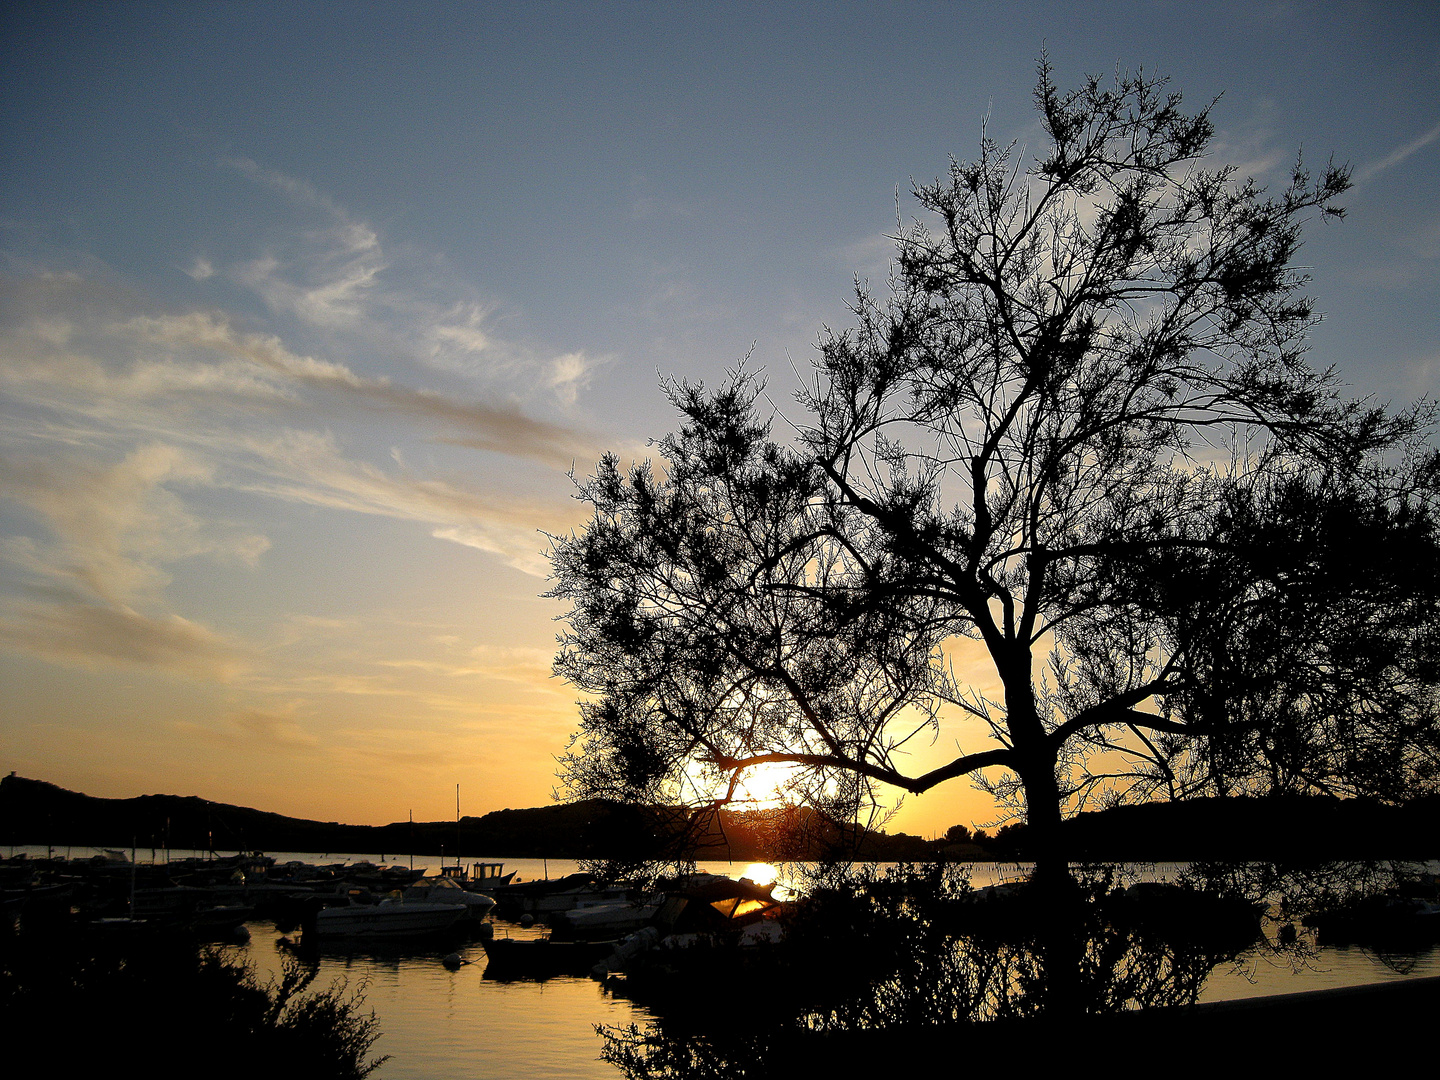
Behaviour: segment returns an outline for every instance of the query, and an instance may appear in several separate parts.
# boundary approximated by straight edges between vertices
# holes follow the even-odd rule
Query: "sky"
[[[742,358],[765,372],[781,427],[823,326],[843,327],[855,279],[884,283],[898,221],[917,212],[909,191],[977,152],[980,134],[1039,147],[1031,94],[1042,49],[1062,86],[1117,69],[1164,73],[1196,110],[1213,102],[1213,165],[1229,163],[1266,185],[1283,184],[1296,160],[1349,163],[1356,181],[1344,223],[1312,222],[1301,255],[1324,319],[1311,336],[1311,363],[1336,368],[1355,393],[1400,406],[1440,390],[1440,10],[1430,3],[1094,3],[488,4],[136,3],[5,4],[0,30],[0,768],[99,796],[186,793],[311,818],[369,824],[452,816],[457,783],[465,814],[548,804],[576,714],[574,691],[549,674],[562,607],[547,597],[547,539],[583,525],[570,474],[586,475],[606,449],[633,460],[676,425],[659,378],[717,379]],[[989,800],[961,779],[903,804],[888,828],[929,835],[995,819]],[[915,754],[917,770],[956,753],[950,731]]]

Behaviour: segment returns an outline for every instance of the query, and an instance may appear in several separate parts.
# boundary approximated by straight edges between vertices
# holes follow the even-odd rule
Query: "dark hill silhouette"
[[[1204,798],[1180,802],[1136,804],[1080,815],[1065,824],[1065,838],[1075,859],[1097,861],[1157,861],[1178,859],[1300,861],[1335,859],[1428,859],[1440,857],[1440,797],[1430,795],[1396,806],[1371,799],[1284,795],[1265,797]],[[1025,855],[1028,828],[1018,824],[1001,829],[992,846],[1000,855]]]
[[[505,809],[455,821],[354,825],[301,819],[191,796],[147,795],[129,799],[100,799],[13,774],[0,780],[0,844],[39,844],[190,849],[373,853],[515,857],[608,858],[644,855],[660,847],[665,811],[594,800],[523,809]],[[1172,804],[1154,803],[1083,814],[1065,826],[1077,858],[1095,860],[1385,858],[1432,858],[1440,854],[1440,798],[1431,797],[1398,807],[1365,800],[1288,797],[1217,799]],[[835,829],[800,810],[723,812],[695,832],[697,858],[748,860],[818,857],[839,838]],[[982,857],[1025,858],[1028,832],[1023,825],[1003,828],[988,845],[954,844],[907,835],[866,832],[848,838],[856,857],[885,861]]]
[[[191,796],[147,795],[129,799],[97,798],[13,774],[0,780],[0,843],[75,845],[185,849],[418,854],[514,857],[591,858],[644,855],[661,843],[663,812],[597,800],[523,809],[505,809],[459,820],[365,826],[301,819]],[[815,843],[796,843],[799,822],[778,820],[774,814],[727,811],[698,832],[698,858],[755,859],[818,855]],[[868,833],[861,837],[861,855],[881,859],[916,859],[934,856],[934,846],[920,837]]]

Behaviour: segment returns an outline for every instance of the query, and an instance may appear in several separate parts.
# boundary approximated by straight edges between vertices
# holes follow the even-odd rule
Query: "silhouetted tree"
[[[1135,791],[1179,798],[1194,794],[1308,793],[1369,794],[1392,802],[1434,791],[1440,764],[1436,688],[1440,681],[1440,568],[1434,518],[1424,499],[1401,489],[1377,498],[1374,478],[1316,477],[1288,468],[1219,484],[1194,545],[1115,558],[1110,583],[1128,602],[1105,629],[1164,641],[1172,667],[1185,677],[1159,704],[1176,727],[1154,731]],[[1105,663],[1103,639],[1093,625],[1069,641],[1072,664]]]
[[[1042,59],[1035,96],[1046,144],[1027,167],[1020,151],[982,136],[979,158],[914,191],[927,217],[900,230],[888,297],[857,283],[853,328],[824,334],[793,441],[773,440],[760,381],[742,366],[717,390],[675,381],[665,387],[684,420],[659,446],[660,469],[605,458],[579,492],[595,511],[585,529],[553,544],[554,595],[573,604],[555,670],[589,695],[563,776],[576,794],[689,803],[734,798],[748,770],[787,765],[792,797],[845,819],[879,805],[884,786],[915,794],[968,774],[1024,811],[1041,865],[1062,869],[1061,816],[1090,798],[1246,788],[1366,790],[1392,797],[1435,778],[1436,472],[1425,406],[1399,414],[1341,398],[1335,374],[1305,362],[1305,334],[1317,318],[1294,261],[1307,215],[1338,216],[1347,170],[1297,167],[1280,193],[1202,163],[1214,131],[1207,110],[1188,115],[1163,80],[1139,73],[1061,93]],[[906,746],[968,716],[991,740],[919,775],[906,770]],[[993,701],[954,680],[948,660],[968,639],[985,651],[1002,692]]]

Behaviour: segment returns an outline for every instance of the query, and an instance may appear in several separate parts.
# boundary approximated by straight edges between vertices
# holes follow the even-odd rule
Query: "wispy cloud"
[[[416,670],[440,675],[450,678],[475,677],[523,684],[533,689],[561,694],[567,698],[572,696],[551,674],[552,657],[548,652],[534,648],[481,645],[473,648],[463,657],[452,659],[414,659],[381,661],[383,667]]]
[[[445,442],[534,460],[566,470],[577,457],[588,459],[598,456],[598,440],[572,428],[527,416],[516,403],[461,402],[440,393],[396,385],[387,378],[360,376],[345,365],[293,354],[275,336],[237,333],[226,319],[211,312],[136,318],[115,328],[157,344],[201,349],[243,360],[293,382],[338,393],[358,403],[442,424],[454,432],[441,437]],[[555,387],[580,383],[591,367],[582,354],[570,354],[554,362],[550,384]]]
[[[306,226],[265,242],[257,255],[234,262],[225,269],[225,277],[258,295],[271,310],[293,316],[313,328],[373,342],[392,357],[407,357],[487,385],[503,385],[526,396],[538,388],[549,388],[563,406],[573,406],[595,361],[580,351],[568,351],[556,356],[539,347],[514,340],[496,329],[498,301],[482,299],[473,288],[445,271],[443,261],[398,245],[399,256],[390,254],[378,228],[354,214],[307,181],[264,167],[245,157],[227,157],[221,163],[284,198],[291,207],[309,216]],[[188,273],[197,281],[219,272],[207,259],[198,257]]]
[[[194,592],[174,596],[180,563],[199,560],[264,575],[271,542],[267,501],[412,523],[431,538],[480,550],[533,577],[548,574],[543,532],[564,532],[581,514],[561,473],[599,456],[599,439],[563,419],[604,358],[521,346],[496,331],[496,305],[461,285],[416,271],[426,260],[400,245],[401,269],[374,227],[314,186],[238,156],[224,164],[287,202],[301,224],[285,233],[269,223],[248,258],[206,251],[176,268],[205,290],[236,282],[264,302],[246,318],[217,307],[181,310],[155,300],[82,253],[0,254],[10,274],[0,284],[0,494],[9,514],[0,541],[0,646],[72,664],[143,667],[207,680],[243,680],[246,688],[264,694],[278,655],[232,636],[229,614],[207,609]],[[415,697],[371,672],[349,670],[337,659],[305,692]],[[256,641],[280,641],[339,626],[303,624],[277,611],[268,637],[249,629]],[[295,733],[250,717],[247,738],[288,739]],[[364,651],[357,630],[346,629],[351,648]],[[496,458],[464,455],[456,447],[480,450]],[[463,710],[464,703],[446,699],[436,707]]]
[[[347,458],[329,434],[291,431],[276,436],[252,440],[244,445],[254,461],[250,478],[235,478],[229,485],[245,491],[309,505],[418,522],[431,526],[433,536],[500,555],[508,564],[540,578],[548,574],[549,566],[540,553],[542,528],[548,530],[568,525],[573,512],[565,504],[508,500],[467,491],[445,481],[416,478],[403,472],[387,473],[374,466]]]
[[[890,233],[875,233],[850,242],[835,249],[836,256],[844,267],[863,278],[882,279],[889,271],[896,254],[896,243],[893,229]]]
[[[480,315],[476,310],[462,323],[436,326],[432,332],[436,343],[432,349],[432,355],[438,355],[446,345],[450,345],[465,353],[482,354],[493,348],[493,341],[489,334],[482,328]]]
[[[114,415],[114,406],[147,400],[169,407],[235,398],[299,404],[301,390],[327,393],[333,406],[380,410],[427,424],[416,432],[447,442],[530,459],[564,470],[576,459],[598,457],[599,439],[585,431],[529,416],[516,401],[468,401],[430,390],[399,385],[387,377],[360,375],[345,364],[294,353],[276,335],[239,331],[223,312],[120,314],[110,296],[87,296],[84,282],[34,278],[7,282],[16,295],[0,323],[0,380],[14,393],[57,408],[82,406],[89,416]],[[547,381],[555,388],[582,384],[595,365],[578,352],[553,360]]]
[[[246,741],[288,750],[316,746],[319,741],[317,737],[300,726],[289,713],[255,709],[249,709],[230,713],[225,718],[225,734],[237,737],[237,741]]]
[[[272,251],[230,269],[235,281],[255,291],[275,310],[286,312],[321,327],[339,327],[361,317],[368,292],[375,286],[378,275],[388,266],[375,228],[358,219],[306,181],[263,167],[246,157],[228,157],[221,162],[300,205],[320,212],[324,223],[301,233],[300,257],[284,260]]]
[[[108,606],[72,598],[65,602],[12,605],[0,615],[0,645],[64,662],[87,665],[102,664],[156,668],[198,678],[228,681],[242,673],[250,658],[249,651],[201,625],[173,614],[153,618],[124,605]]]
[[[1295,161],[1295,147],[1280,145],[1275,132],[1278,107],[1274,100],[1263,98],[1252,103],[1251,115],[1230,128],[1219,132],[1211,147],[1213,167],[1224,165],[1232,166],[1240,178],[1254,177],[1262,183],[1271,182],[1279,176],[1279,171]]]
[[[22,511],[0,545],[9,593],[0,595],[0,644],[68,662],[142,665],[207,678],[230,679],[248,663],[249,649],[177,611],[166,595],[177,562],[199,558],[255,569],[271,544],[261,530],[217,516],[215,494],[232,491],[316,507],[414,522],[438,539],[483,550],[530,575],[546,576],[542,531],[568,529],[577,513],[561,481],[550,497],[509,495],[443,476],[419,474],[397,448],[383,465],[357,457],[353,443],[366,442],[375,426],[364,417],[384,416],[398,438],[476,448],[561,471],[597,455],[593,438],[571,427],[535,418],[514,402],[466,401],[294,351],[277,335],[240,330],[224,312],[160,312],[116,284],[71,273],[32,273],[6,283],[0,319],[0,498]],[[555,365],[555,386],[581,384],[590,366],[579,356]]]
[[[262,534],[216,528],[195,518],[168,484],[198,485],[214,483],[210,469],[178,448],[153,444],[140,447],[118,462],[103,464],[68,452],[45,457],[0,458],[0,495],[24,504],[42,520],[53,540],[41,546],[30,541],[24,566],[34,576],[79,587],[106,603],[120,605],[163,588],[170,579],[161,566],[185,558],[203,555],[254,565],[270,544]]]
[[[1440,138],[1440,122],[1427,131],[1399,147],[1383,157],[1364,166],[1355,172],[1354,179],[1357,184],[1365,183],[1391,168],[1401,163],[1428,145]]]
[[[579,390],[587,384],[598,362],[588,357],[582,352],[571,352],[554,358],[550,363],[546,383],[556,394],[561,401],[568,405],[574,405],[577,399]]]
[[[313,751],[319,748],[321,739],[296,722],[294,705],[277,709],[250,708],[230,711],[216,721],[204,723],[190,720],[176,720],[171,725],[174,731],[187,740],[199,740],[234,749],[254,749],[283,752],[288,755]]]
[[[105,464],[65,451],[46,457],[0,457],[0,495],[27,508],[43,529],[43,536],[10,535],[0,540],[0,562],[23,588],[0,603],[0,644],[68,662],[125,664],[154,667],[204,678],[232,679],[245,665],[248,650],[204,626],[166,610],[163,594],[171,579],[166,567],[184,558],[206,557],[253,567],[269,546],[269,539],[257,533],[199,520],[167,485],[205,484],[213,480],[208,469],[177,448],[151,444],[140,447],[117,462]]]

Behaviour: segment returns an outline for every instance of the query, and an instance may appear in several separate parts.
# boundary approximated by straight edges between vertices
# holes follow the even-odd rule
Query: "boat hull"
[[[346,907],[327,908],[316,913],[315,932],[320,937],[373,938],[411,937],[442,932],[449,929],[467,913],[462,905],[432,903],[384,903],[377,905],[354,905]]]

